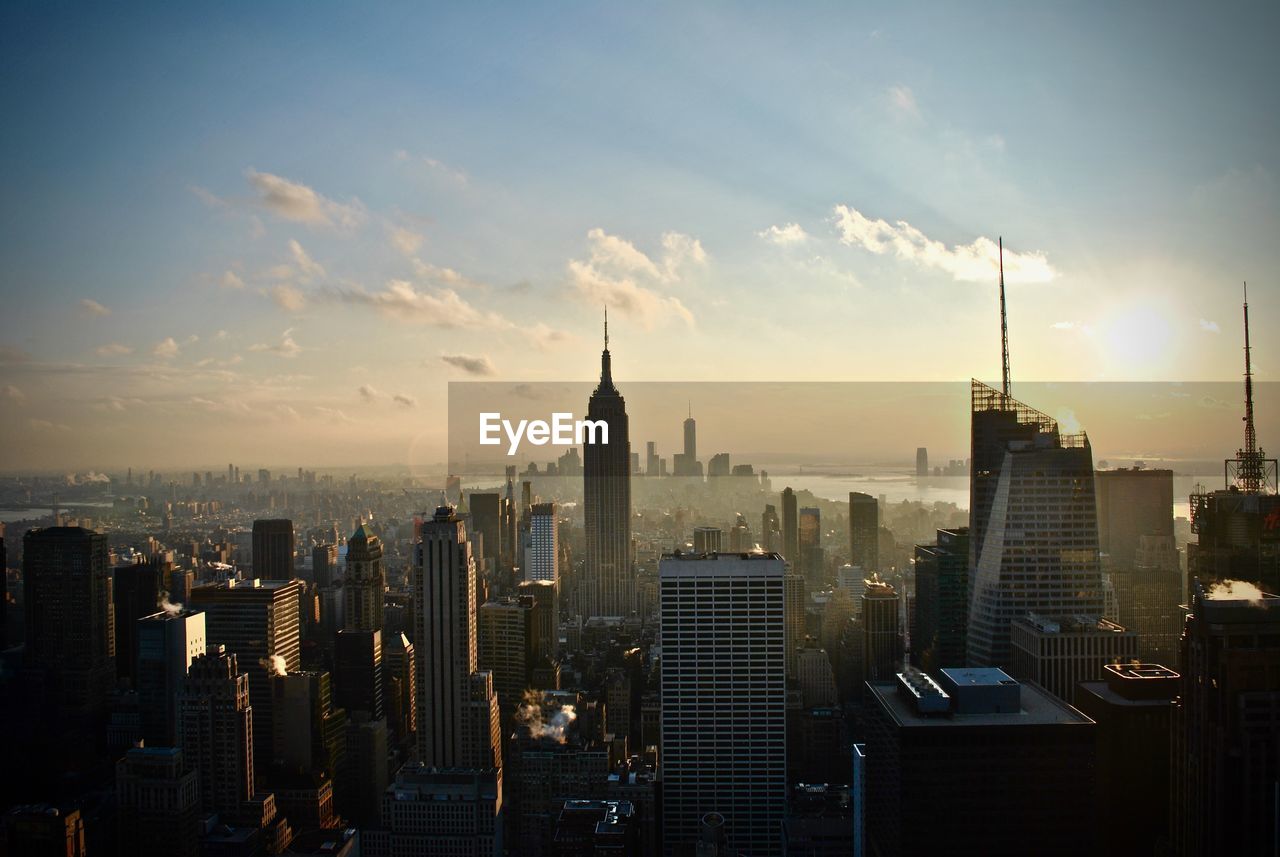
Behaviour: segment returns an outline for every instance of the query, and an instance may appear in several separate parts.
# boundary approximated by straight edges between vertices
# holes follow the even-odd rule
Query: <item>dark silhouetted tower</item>
[[[584,521],[586,541],[586,566],[585,570],[586,606],[588,615],[627,616],[635,609],[635,586],[631,571],[631,498],[630,483],[631,461],[625,400],[613,384],[606,318],[605,343],[602,358],[600,383],[590,397],[588,408],[588,420],[605,422],[608,427],[607,443],[588,443],[584,445]]]

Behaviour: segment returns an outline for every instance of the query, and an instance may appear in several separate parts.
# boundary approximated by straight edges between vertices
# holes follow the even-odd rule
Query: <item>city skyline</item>
[[[446,379],[491,378],[532,381],[582,377],[602,304],[615,309],[614,340],[638,380],[958,380],[998,376],[995,239],[1005,236],[1013,380],[1222,380],[1238,377],[1238,283],[1253,280],[1255,322],[1265,331],[1280,317],[1269,278],[1280,260],[1271,238],[1280,222],[1273,54],[1261,45],[1275,10],[1232,16],[1188,8],[1169,18],[1162,44],[1134,54],[1148,16],[1136,7],[1078,14],[996,5],[986,14],[817,8],[802,20],[774,10],[584,10],[576,16],[380,8],[305,18],[265,9],[248,31],[232,8],[179,19],[162,7],[125,13],[13,6],[4,10],[8,69],[0,99],[26,121],[0,145],[6,161],[0,332],[0,469],[163,462],[196,445],[222,458],[367,464],[442,458],[445,441],[429,417],[446,403]],[[1276,378],[1274,355],[1256,353],[1258,376]],[[973,53],[977,43],[1001,45],[1001,60]],[[948,330],[947,337],[914,336],[916,326]],[[164,80],[147,75],[148,62],[165,64]],[[654,56],[671,68],[652,76]]]

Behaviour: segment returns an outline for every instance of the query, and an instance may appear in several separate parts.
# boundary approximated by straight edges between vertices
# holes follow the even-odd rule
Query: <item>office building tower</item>
[[[515,466],[509,464],[505,469],[506,485],[500,508],[501,516],[500,570],[507,585],[514,585],[514,571],[521,559],[517,556],[518,546],[518,511],[514,492]]]
[[[254,719],[250,699],[250,682],[248,673],[240,672],[236,655],[227,653],[223,646],[211,645],[208,652],[193,659],[179,703],[180,741],[186,763],[199,773],[201,806],[205,810],[231,816],[241,813],[253,796],[255,789]]]
[[[257,757],[271,759],[273,732],[272,701],[270,676],[301,669],[300,626],[300,598],[303,584],[294,580],[256,580],[250,581],[234,581],[195,587],[191,592],[190,608],[205,611],[206,636],[210,646],[220,645],[237,657],[240,669],[248,674],[253,702],[255,748]]]
[[[712,811],[723,815],[728,846],[760,854],[780,854],[780,823],[786,807],[785,562],[776,554],[678,554],[662,558],[659,570],[663,664],[661,676],[665,851],[668,855],[695,844],[701,819]]]
[[[850,492],[849,497],[850,564],[861,567],[865,572],[878,571],[880,567],[879,554],[879,512],[877,499],[862,492]]]
[[[406,749],[416,741],[416,718],[417,674],[416,649],[404,633],[399,632],[386,635],[383,646],[383,662],[384,702],[391,738],[399,745]]]
[[[634,805],[629,801],[619,800],[581,799],[565,801],[555,823],[553,843],[555,857],[592,857],[599,854],[640,854],[640,824]]]
[[[928,453],[927,448],[923,447],[918,447],[916,453],[916,474],[917,478],[921,478],[929,476]]]
[[[483,556],[477,558],[478,567],[491,573],[496,572],[501,557],[502,547],[501,535],[502,531],[502,495],[496,491],[488,493],[472,493],[468,497],[472,528],[483,537]]]
[[[798,523],[798,542],[799,568],[803,574],[811,591],[822,589],[825,582],[825,555],[822,545],[821,511],[817,507],[806,507],[799,510]]]
[[[1091,448],[1086,433],[1064,434],[1052,419],[974,381],[974,476],[971,482],[975,505],[971,512],[970,540],[971,560],[976,540],[980,554],[975,568],[971,561],[968,663],[983,666],[1005,665],[1010,661],[1010,622],[1030,611],[1047,616],[1104,614]],[[994,438],[1005,440],[1002,457],[986,446]],[[982,410],[990,400],[998,401],[1005,410]]]
[[[1137,661],[1138,641],[1136,634],[1109,620],[1085,616],[1075,616],[1052,619],[1030,613],[1013,621],[1011,631],[1010,674],[1019,681],[1032,682],[1068,703],[1076,704],[1079,696],[1079,683],[1086,681],[1099,681],[1104,675],[1106,665],[1133,663]]]
[[[340,814],[357,827],[368,828],[378,823],[381,795],[389,783],[388,763],[388,732],[386,719],[372,717],[368,711],[358,710],[349,716],[346,728],[345,752],[335,797]]]
[[[646,445],[646,458],[645,475],[649,477],[656,477],[660,475],[660,459],[656,449],[656,443],[650,440]]]
[[[115,639],[113,594],[106,535],[78,527],[53,527],[28,530],[24,537],[23,569],[25,637],[24,668],[39,676],[46,702],[66,726],[88,724],[104,713],[107,698],[115,679]]]
[[[200,807],[198,773],[184,763],[182,750],[171,746],[143,746],[131,748],[116,766],[117,827],[120,853],[164,857],[196,857],[199,853],[199,813]]]
[[[605,338],[600,383],[590,397],[587,418],[594,422],[603,421],[607,426],[607,442],[586,443],[584,450],[584,524],[586,540],[586,561],[584,573],[588,616],[628,616],[635,608],[635,587],[631,567],[631,524],[630,449],[625,401],[613,383],[606,321]]]
[[[894,681],[871,683],[868,735],[865,751],[866,825],[873,853],[913,857],[936,854],[1014,857],[1024,855],[1079,855],[1093,852],[1096,838],[1092,819],[1095,808],[1095,724],[1074,708],[1031,685],[1021,685],[999,669],[945,669],[940,670],[938,683],[917,670],[901,674]]]
[[[953,530],[938,529],[935,545],[917,545],[915,549],[915,622],[911,632],[912,663],[930,672],[948,664],[961,664],[965,663],[968,616],[968,528],[958,528]]]
[[[112,573],[112,594],[114,609],[116,668],[117,677],[128,681],[131,686],[135,686],[138,652],[137,621],[156,612],[165,584],[162,578],[162,566],[157,557],[114,569]]]
[[[690,411],[689,415],[683,423],[683,452],[673,455],[673,465],[674,475],[678,477],[692,477],[701,478],[703,474],[701,463],[697,460],[696,423]]]
[[[771,504],[766,504],[761,520],[761,532],[760,545],[765,552],[783,552],[780,522],[776,507]]]
[[[0,651],[8,648],[8,595],[7,554],[4,537],[0,535]],[[4,528],[0,527],[0,534]]]
[[[806,603],[808,598],[808,590],[802,575],[789,569],[784,576],[784,598],[785,628],[784,653],[787,680],[791,680],[797,678],[797,658],[799,649],[803,646],[807,633]]]
[[[295,548],[293,522],[287,519],[261,519],[253,521],[252,542],[252,553],[253,573],[256,578],[272,580],[288,580],[294,577],[294,552]]]
[[[1100,854],[1107,857],[1154,853],[1168,842],[1170,778],[1170,746],[1173,709],[1180,677],[1176,672],[1159,665],[1106,665],[1101,680],[1081,683],[1075,707],[1097,723],[1097,808]]]
[[[346,710],[335,708],[330,674],[326,672],[300,671],[272,677],[273,713],[275,718],[273,763],[284,771],[314,773],[326,771],[331,778],[337,773],[345,754],[345,732],[347,717]]]
[[[531,625],[530,642],[534,669],[557,657],[559,642],[559,627],[558,586],[546,580],[523,581],[516,591],[520,599],[527,599],[531,607],[530,621]]]
[[[1173,471],[1166,469],[1143,469],[1135,467],[1131,469],[1098,470],[1096,476],[1099,547],[1117,569],[1128,569],[1135,563],[1141,538],[1150,536],[1174,538],[1173,507]]]
[[[729,532],[729,541],[728,548],[730,552],[746,552],[754,548],[751,531],[743,515],[739,513]]]
[[[498,857],[504,853],[501,822],[503,806],[502,777],[500,770],[475,771],[433,767],[422,764],[403,767],[382,795],[381,826],[364,832],[362,850],[369,857],[393,857],[410,854],[448,854],[457,857]]]
[[[1272,853],[1280,820],[1276,802],[1277,762],[1280,750],[1280,597],[1244,585],[1204,585],[1196,580],[1182,641],[1180,700],[1174,712],[1172,831],[1172,852],[1183,857],[1218,855],[1261,855]]]
[[[61,808],[46,804],[26,804],[9,808],[0,819],[0,841],[5,855],[47,855],[60,857],[89,857],[84,817],[78,809]]]
[[[902,601],[892,585],[882,580],[874,572],[871,577],[864,581],[864,591],[861,597],[861,619],[864,680],[869,682],[890,681],[902,668],[902,639],[899,619]]]
[[[514,712],[526,689],[531,686],[532,615],[533,601],[532,597],[505,597],[488,601],[479,608],[478,623],[478,668],[493,673],[493,683],[501,711],[506,714]]]
[[[312,580],[318,588],[328,588],[334,584],[337,576],[337,567],[339,552],[337,544],[331,543],[326,543],[315,546],[312,550]]]
[[[1188,582],[1198,579],[1206,587],[1214,582],[1234,580],[1254,583],[1267,592],[1280,592],[1280,494],[1277,490],[1277,461],[1267,458],[1257,439],[1254,416],[1250,334],[1247,297],[1244,303],[1245,385],[1244,443],[1235,458],[1224,461],[1226,485],[1224,490],[1194,493],[1191,497],[1191,524],[1198,541],[1188,545]]]
[[[717,527],[700,526],[693,529],[693,551],[697,553],[720,552],[722,548],[722,531]]]
[[[487,670],[478,670],[468,677],[463,736],[463,758],[465,767],[480,770],[494,768],[501,769],[503,765],[500,707],[492,672]]]
[[[828,707],[838,704],[838,696],[831,662],[826,651],[820,648],[804,647],[797,652],[797,679],[802,697],[803,708]]]
[[[782,541],[782,553],[785,560],[790,564],[791,568],[797,571],[801,570],[799,551],[798,516],[797,500],[794,491],[789,487],[785,487],[781,495],[782,517],[781,521]]]
[[[383,716],[382,652],[382,635],[380,631],[343,630],[337,633],[335,641],[333,679],[335,705],[346,710],[349,716],[361,711],[365,712],[369,718],[375,720]]]
[[[363,522],[348,539],[344,585],[344,625],[347,630],[360,631],[381,631],[383,626],[384,596],[386,585],[383,567],[383,547],[380,539],[367,531]]]
[[[559,547],[557,509],[554,502],[532,504],[530,515],[530,542],[524,563],[523,576],[525,581],[542,581],[557,582],[559,578]]]
[[[189,668],[194,658],[204,654],[208,648],[204,612],[179,609],[154,613],[135,622],[138,653],[135,671],[140,717],[141,735],[147,746],[175,747],[178,740],[178,721],[177,700],[183,689]]]
[[[726,477],[731,475],[731,459],[729,453],[719,453],[712,456],[708,463],[707,470],[708,477]]]
[[[1118,605],[1119,623],[1139,636],[1139,660],[1145,663],[1177,663],[1185,611],[1181,606],[1185,600],[1177,549],[1171,536],[1142,536],[1131,566],[1127,569],[1113,568],[1112,573]]]

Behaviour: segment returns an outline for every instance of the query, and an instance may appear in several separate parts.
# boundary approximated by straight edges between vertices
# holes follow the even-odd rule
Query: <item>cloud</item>
[[[111,310],[102,304],[94,300],[87,298],[82,298],[79,303],[82,309],[90,315],[97,317],[103,317],[111,314]]]
[[[163,359],[169,359],[178,355],[179,351],[179,346],[173,337],[166,337],[165,339],[157,343],[152,349],[153,356]]]
[[[70,427],[64,424],[51,422],[50,420],[32,418],[28,420],[28,425],[32,430],[40,432],[55,431],[70,431]]]
[[[364,206],[357,200],[347,203],[341,203],[323,196],[308,186],[271,173],[259,172],[251,168],[244,172],[249,185],[258,194],[256,202],[284,220],[315,226],[325,226],[346,229],[354,228],[365,220]]]
[[[423,235],[404,227],[395,227],[390,230],[389,239],[393,247],[406,256],[413,256],[421,246],[425,239]]]
[[[26,394],[16,386],[9,384],[0,389],[0,396],[12,402],[23,402],[26,398]]]
[[[288,243],[289,248],[302,277],[307,280],[325,276],[326,272],[323,266],[313,260],[302,247],[298,241],[291,239]]]
[[[270,290],[270,294],[275,303],[281,308],[290,312],[299,312],[306,306],[306,297],[303,291],[296,286],[288,283],[282,283],[275,286]]]
[[[767,229],[757,233],[757,236],[773,244],[780,246],[793,246],[805,243],[810,237],[798,223],[789,223],[783,226],[772,225]]]
[[[469,177],[465,172],[450,166],[439,160],[424,154],[419,160],[426,165],[431,174],[444,179],[463,188],[469,184]],[[411,162],[415,159],[404,149],[395,151],[395,159],[402,162]]]
[[[572,341],[574,337],[566,331],[554,329],[544,323],[540,322],[528,329],[527,333],[538,348],[544,350]]]
[[[375,402],[379,396],[378,391],[369,384],[363,384],[358,388],[358,392],[364,401],[369,402]]]
[[[692,326],[694,322],[693,315],[680,299],[659,290],[680,281],[685,267],[706,265],[707,256],[699,241],[681,233],[669,232],[662,236],[663,256],[660,263],[656,263],[627,240],[607,233],[597,227],[587,233],[590,249],[589,260],[571,259],[568,264],[570,284],[585,302],[597,306],[609,306],[636,320],[648,330],[659,320],[679,319]]]
[[[1199,321],[1199,325],[1202,330],[1213,333],[1220,333],[1220,327],[1216,322],[1202,318]]]
[[[861,247],[875,254],[893,253],[898,258],[947,273],[959,282],[983,282],[992,280],[998,275],[999,255],[997,243],[984,236],[977,237],[971,244],[949,246],[926,235],[902,219],[891,224],[882,219],[871,220],[850,206],[838,205],[833,209],[835,223],[843,244]],[[1006,250],[1004,254],[1004,269],[1007,282],[1039,283],[1051,281],[1059,274],[1050,264],[1043,252],[1020,253]]]
[[[478,376],[487,376],[496,374],[496,369],[488,357],[484,355],[474,356],[463,354],[456,354],[452,355],[441,354],[441,361],[468,374]]]
[[[268,352],[283,358],[290,359],[295,357],[305,349],[295,342],[292,336],[293,329],[289,328],[282,333],[280,342],[276,344],[255,344],[250,346],[249,350],[255,352]]]
[[[345,423],[355,423],[343,410],[321,406],[315,406],[315,411],[323,417]]]
[[[220,285],[224,288],[239,290],[244,289],[245,285],[244,281],[238,274],[230,270],[225,271],[220,280]]]
[[[110,343],[98,347],[94,351],[100,356],[118,356],[131,354],[134,350],[132,347],[118,343]]]
[[[395,403],[407,408],[412,408],[416,406],[416,399],[403,393],[398,393],[393,396],[393,400]]]
[[[460,287],[482,289],[489,288],[486,284],[469,278],[455,270],[450,268],[437,266],[413,257],[412,262],[416,275],[421,279],[431,281],[436,284],[451,287]]]
[[[890,102],[895,112],[902,116],[919,119],[921,115],[917,101],[911,88],[905,85],[895,85],[888,88],[887,93]]]
[[[382,291],[372,293],[359,289],[329,289],[326,296],[343,302],[371,306],[394,318],[422,323],[446,329],[501,330],[513,329],[517,325],[498,313],[479,309],[461,297],[456,291],[446,288],[420,289],[408,281],[392,279]]]

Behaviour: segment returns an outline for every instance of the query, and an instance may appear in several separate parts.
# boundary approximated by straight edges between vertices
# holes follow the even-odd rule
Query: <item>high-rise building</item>
[[[692,416],[691,411],[683,424],[683,452],[673,455],[673,467],[674,475],[678,477],[693,477],[700,478],[703,474],[702,466],[697,457],[696,430],[696,422]]]
[[[199,853],[199,814],[200,806],[198,773],[185,764],[181,749],[170,746],[143,746],[130,749],[116,767],[117,822],[120,853],[164,857],[196,857]]]
[[[819,590],[824,587],[825,555],[822,544],[821,510],[816,507],[806,507],[799,510],[798,523],[798,568],[802,572],[811,591]]]
[[[502,495],[496,491],[488,493],[472,493],[468,497],[472,526],[482,536],[484,557],[477,557],[478,564],[492,572],[496,571],[502,554]]]
[[[1134,562],[1143,536],[1164,536],[1172,539],[1174,532],[1173,509],[1173,471],[1166,469],[1144,469],[1135,467],[1131,469],[1100,470],[1096,472],[1097,507],[1099,524],[1099,548],[1117,568],[1128,569]]]
[[[726,477],[731,475],[731,458],[729,453],[719,453],[712,456],[707,465],[707,477]]]
[[[348,540],[344,584],[344,625],[347,630],[360,631],[381,631],[383,627],[384,611],[384,596],[386,585],[383,567],[383,547],[380,539],[366,530],[362,522]]]
[[[662,756],[663,760],[665,853],[672,854],[695,844],[702,818],[710,812],[723,815],[728,847],[763,855],[781,853],[780,823],[787,805],[784,562],[778,554],[678,554],[662,558],[659,568],[662,652]]]
[[[459,857],[499,857],[504,853],[501,821],[503,805],[501,770],[480,771],[433,767],[422,764],[402,768],[382,795],[381,827],[363,832],[362,851],[369,857],[392,857],[409,854],[447,854]]]
[[[331,543],[323,543],[315,546],[312,550],[312,580],[318,588],[326,588],[332,586],[335,580],[339,553],[337,544]]]
[[[970,540],[971,556],[977,540],[978,560],[970,574],[970,615],[967,640],[968,662],[982,667],[1009,663],[1011,621],[1030,612],[1051,616],[1104,614],[1104,600],[1099,558],[1092,455],[1087,435],[1062,433],[1054,420],[974,381],[974,475],[970,483],[975,505],[971,510]],[[1004,441],[1002,454],[997,454],[996,440]],[[994,401],[1001,409],[986,409]]]
[[[383,647],[383,663],[384,699],[390,733],[396,743],[406,750],[416,738],[416,707],[417,669],[415,648],[404,633],[398,632],[386,635]]]
[[[1107,665],[1129,664],[1137,661],[1138,647],[1137,635],[1114,622],[1096,617],[1074,616],[1052,619],[1030,613],[1014,620],[1011,629],[1010,675],[1022,682],[1032,682],[1068,703],[1077,704],[1080,682],[1101,680]]]
[[[52,527],[29,530],[24,537],[23,573],[25,634],[24,667],[38,674],[45,690],[45,699],[67,726],[92,721],[104,712],[106,701],[115,679],[115,639],[113,594],[106,535],[78,527]]]
[[[347,716],[343,709],[334,707],[330,674],[326,672],[300,671],[272,677],[273,710],[275,718],[273,761],[283,770],[310,773],[327,772],[331,777],[337,773],[345,753],[345,731]]]
[[[478,622],[478,668],[491,672],[501,711],[508,714],[514,712],[525,690],[531,686],[532,615],[533,597],[504,597],[488,601],[479,607]]]
[[[179,703],[180,741],[186,762],[199,773],[201,805],[203,809],[234,817],[241,813],[253,796],[255,789],[254,719],[250,699],[250,675],[239,671],[237,655],[226,652],[223,646],[211,645],[208,653],[193,659]]]
[[[517,555],[518,545],[518,512],[514,490],[514,481],[517,468],[513,465],[507,465],[505,469],[506,485],[500,508],[501,515],[500,570],[507,585],[514,585],[514,571],[521,560]]]
[[[798,668],[797,657],[807,635],[806,606],[808,591],[803,576],[797,572],[788,570],[784,576],[784,597],[785,629],[784,654],[787,679],[791,680],[797,678]]]
[[[501,769],[503,765],[500,709],[492,671],[479,670],[468,676],[467,697],[464,706],[463,756],[465,767],[476,770]]]
[[[530,542],[524,562],[523,576],[525,581],[544,581],[557,582],[559,578],[559,545],[557,511],[556,504],[552,502],[532,504],[530,514]]]
[[[601,380],[589,399],[587,419],[607,424],[607,443],[602,443],[598,432],[594,443],[584,444],[584,523],[586,542],[585,585],[587,614],[601,616],[628,616],[635,608],[635,584],[631,569],[631,526],[630,449],[625,401],[613,383],[606,320],[605,345],[602,355]]]
[[[938,529],[935,545],[917,545],[915,549],[915,624],[910,632],[913,664],[932,672],[946,664],[961,664],[965,663],[968,616],[968,528],[959,528],[952,530]]]
[[[1173,854],[1183,857],[1207,857],[1211,855],[1264,855],[1273,853],[1280,817],[1275,802],[1280,735],[1280,597],[1247,586],[1205,585],[1195,581],[1182,644],[1180,699],[1174,711],[1173,778],[1171,817]]]
[[[859,566],[866,572],[878,571],[880,566],[879,559],[879,512],[877,499],[867,494],[859,492],[849,492],[849,524],[851,565]]]
[[[54,857],[87,857],[88,852],[85,822],[80,809],[62,808],[46,804],[27,804],[11,807],[0,819],[0,841],[6,855],[36,855]]]
[[[866,800],[865,824],[874,853],[913,857],[935,854],[1013,857],[1023,855],[1080,855],[1094,852],[1095,828],[1089,821],[1095,809],[1095,724],[1069,705],[1031,685],[1021,685],[999,669],[946,669],[939,670],[939,682],[916,670],[901,674],[893,681],[870,684],[868,739],[865,750]]]
[[[653,441],[648,441],[646,445],[646,458],[645,475],[649,477],[656,477],[660,475],[660,459],[656,449],[656,443]]]
[[[253,702],[255,751],[259,758],[271,759],[274,728],[270,676],[301,669],[300,628],[300,606],[301,583],[295,580],[255,580],[241,582],[234,581],[195,587],[191,592],[190,607],[205,611],[206,637],[211,647],[221,645],[238,659],[239,668],[248,673]]]
[[[740,513],[736,515],[736,519],[729,531],[729,543],[728,547],[730,552],[747,552],[754,548],[751,531],[743,515]]]
[[[253,522],[252,543],[253,574],[256,578],[274,580],[288,580],[294,577],[294,553],[295,547],[293,523],[290,519],[258,519]]]
[[[533,661],[532,668],[536,670],[546,661],[553,659],[558,655],[559,635],[558,585],[547,581],[532,580],[522,582],[517,591],[521,599],[528,599],[531,606],[531,623],[530,642]]]
[[[719,552],[722,548],[722,532],[719,527],[702,526],[693,528],[693,552],[698,553]]]
[[[784,558],[798,573],[801,569],[799,550],[798,517],[797,499],[795,493],[789,486],[782,491],[781,498],[782,517],[781,515],[782,553]]]
[[[761,521],[761,547],[766,552],[783,552],[783,547],[781,533],[780,519],[775,506],[771,504],[766,504]]]
[[[382,635],[380,631],[342,630],[336,636],[334,650],[334,663],[333,676],[335,705],[344,709],[351,715],[359,711],[365,712],[369,719],[375,720],[383,717],[382,648]]]
[[[1107,665],[1101,681],[1082,682],[1075,706],[1097,723],[1098,787],[1099,853],[1104,857],[1123,857],[1146,853],[1165,853],[1169,830],[1170,748],[1173,707],[1180,680],[1178,673],[1159,665],[1142,664],[1134,665]]]
[[[116,676],[135,684],[138,653],[137,620],[156,612],[165,583],[162,579],[162,564],[154,558],[113,569],[112,585],[115,625]]]
[[[176,610],[157,612],[136,621],[137,663],[135,669],[142,737],[147,746],[176,746],[178,738],[178,721],[177,700],[184,687],[188,670],[194,658],[204,654],[208,649],[205,614],[199,611]]]
[[[917,478],[921,478],[929,476],[928,454],[927,448],[923,447],[918,447],[916,454],[916,474]]]
[[[892,585],[880,579],[874,572],[871,577],[864,581],[864,591],[861,597],[861,616],[863,667],[863,679],[870,682],[889,681],[902,669],[902,638],[900,624],[901,599]]]

